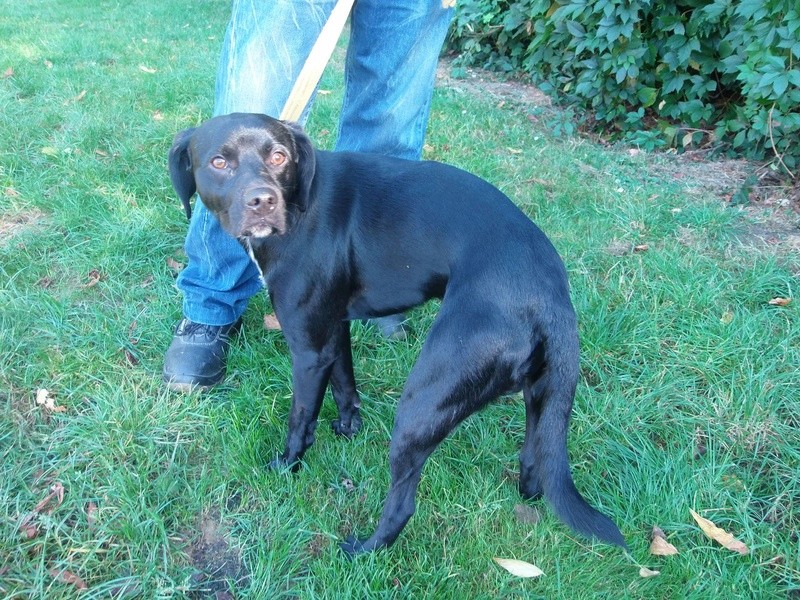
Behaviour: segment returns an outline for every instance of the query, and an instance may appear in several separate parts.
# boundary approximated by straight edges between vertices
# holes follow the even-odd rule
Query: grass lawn
[[[469,80],[442,78],[434,100],[426,155],[475,172],[502,188],[549,234],[568,266],[581,329],[583,369],[571,427],[570,450],[577,487],[620,525],[633,554],[575,538],[543,504],[524,505],[516,491],[517,454],[525,431],[521,398],[505,397],[461,426],[429,460],[420,486],[417,512],[393,548],[349,561],[336,547],[343,536],[373,532],[388,484],[387,450],[395,404],[437,307],[431,304],[411,314],[413,333],[407,341],[387,341],[365,326],[353,324],[356,371],[364,401],[364,428],[351,442],[332,434],[333,402],[324,404],[317,442],[297,475],[269,472],[264,465],[283,445],[291,391],[289,360],[282,335],[262,328],[266,297],[253,300],[231,354],[227,384],[209,394],[168,393],[161,382],[161,360],[180,314],[181,296],[173,285],[187,223],[166,174],[166,155],[174,133],[210,116],[217,57],[229,10],[226,2],[180,0],[160,3],[0,0],[0,598],[221,598],[229,588],[236,598],[797,598],[800,592],[800,256],[784,238],[759,243],[752,224],[766,213],[727,208],[721,196],[736,189],[723,178],[725,166],[608,148],[583,138],[556,137],[548,124],[558,113]],[[342,93],[341,56],[326,75],[308,130],[318,146],[331,147]],[[706,538],[689,514],[691,508],[747,544],[745,556]],[[496,566],[493,556],[535,563],[546,574],[538,579],[520,579]],[[653,526],[659,526],[680,554],[654,557],[648,551]],[[769,304],[774,298],[795,298],[786,306]],[[641,578],[642,565],[660,574]]]

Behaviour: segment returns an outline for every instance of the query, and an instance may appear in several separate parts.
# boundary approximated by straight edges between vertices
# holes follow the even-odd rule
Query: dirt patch
[[[489,97],[499,102],[510,101],[533,107],[549,107],[552,103],[549,97],[532,85],[520,81],[509,79],[504,79],[490,72],[473,68],[464,68],[464,77],[453,77],[453,62],[446,58],[440,61],[437,72],[437,85],[453,90],[470,93],[478,96]]]
[[[794,252],[800,249],[800,182],[777,177],[773,172],[759,164],[744,160],[711,160],[704,157],[702,152],[675,156],[673,160],[656,161],[649,166],[650,173],[661,178],[684,181],[687,194],[700,200],[716,198],[742,212],[743,220],[734,232],[741,244],[758,249],[775,251],[779,253]]]
[[[7,244],[14,237],[26,229],[33,229],[38,227],[45,215],[41,211],[33,210],[29,210],[10,214],[0,215],[0,245]]]
[[[235,597],[235,590],[247,586],[249,576],[243,563],[240,550],[231,543],[231,537],[224,525],[218,512],[212,511],[202,515],[198,521],[199,537],[187,548],[192,566],[197,570],[192,577],[192,590],[188,597],[195,599],[213,598],[216,600],[231,599]]]

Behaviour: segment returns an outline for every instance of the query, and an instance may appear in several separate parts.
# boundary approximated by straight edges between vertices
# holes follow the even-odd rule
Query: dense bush
[[[449,47],[459,52],[463,63],[507,71],[525,71],[542,90],[583,111],[585,124],[618,138],[622,137],[648,148],[709,146],[752,158],[771,159],[792,171],[800,164],[800,9],[796,0],[682,0],[660,3],[649,0],[459,0]]]

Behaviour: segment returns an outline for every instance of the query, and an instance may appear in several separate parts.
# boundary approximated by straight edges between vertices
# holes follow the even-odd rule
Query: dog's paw
[[[366,550],[363,545],[363,540],[359,540],[354,536],[348,536],[344,541],[339,544],[342,551],[350,558],[352,558],[358,554],[364,553]]]
[[[268,463],[268,469],[281,472],[289,470],[293,473],[299,471],[301,464],[299,460],[290,461],[283,456],[279,456]]]
[[[359,432],[363,421],[359,415],[355,415],[351,419],[347,420],[337,419],[333,421],[331,425],[333,430],[336,434],[347,438],[351,438]]]
[[[519,488],[519,492],[522,498],[526,500],[538,500],[542,498],[543,494],[541,486],[537,484],[530,484],[526,485],[520,482]]]

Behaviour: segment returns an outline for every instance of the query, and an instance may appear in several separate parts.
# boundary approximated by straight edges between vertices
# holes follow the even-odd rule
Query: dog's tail
[[[546,340],[544,350],[544,363],[538,371],[538,377],[527,386],[526,401],[533,404],[525,408],[529,411],[528,428],[534,427],[532,440],[533,462],[539,479],[538,483],[545,498],[560,519],[577,533],[628,549],[619,529],[612,520],[589,505],[575,487],[569,466],[567,448],[567,430],[579,374],[579,349],[576,329],[572,326],[558,326],[556,335]]]

